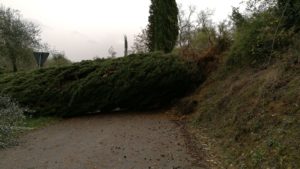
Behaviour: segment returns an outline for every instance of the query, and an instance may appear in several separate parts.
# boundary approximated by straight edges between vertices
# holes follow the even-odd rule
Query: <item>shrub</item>
[[[195,32],[193,32],[194,36],[191,36],[189,42],[185,45],[183,45],[179,48],[175,52],[179,53],[184,59],[197,63],[199,67],[201,67],[202,72],[205,77],[209,76],[210,73],[216,69],[218,65],[220,60],[222,59],[222,55],[227,51],[230,46],[232,42],[232,33],[230,29],[230,22],[224,21],[217,25],[217,27],[211,25],[210,20],[207,21],[203,21],[202,25],[207,25],[199,28],[197,28]],[[208,14],[202,12],[202,15],[204,16]],[[205,16],[204,18],[201,20],[205,20]]]
[[[67,58],[63,52],[58,52],[56,51],[52,53],[52,57],[47,60],[45,64],[45,67],[56,67],[67,66],[72,64],[72,62],[68,59]]]
[[[255,66],[264,65],[270,62],[270,59],[275,56],[274,53],[286,50],[291,42],[291,38],[293,35],[294,30],[287,30],[281,27],[282,21],[273,8],[269,9],[261,12],[255,13],[248,17],[240,15],[235,9],[233,12],[232,18],[236,25],[236,30],[234,36],[234,42],[229,52],[227,63],[227,65],[232,67],[251,66]]]
[[[86,61],[69,66],[44,69],[31,72],[25,72],[14,74],[0,75],[0,92],[7,94],[18,100],[21,104],[28,105],[30,109],[35,110],[34,114],[39,116],[46,115],[67,116],[82,115],[90,113],[111,111],[116,108],[131,110],[144,110],[156,108],[163,106],[171,102],[175,98],[180,97],[190,90],[197,86],[203,79],[201,73],[196,65],[192,63],[184,61],[177,56],[167,55],[163,55],[159,53],[152,53],[148,54],[132,55],[127,57],[115,59],[100,59],[93,61]]]
[[[0,148],[2,148],[15,142],[14,138],[16,129],[17,126],[20,125],[24,118],[23,111],[18,105],[18,104],[14,102],[8,97],[6,97],[0,96]]]
[[[290,1],[282,0],[277,0],[278,10],[278,14],[279,16],[283,15],[284,22],[283,27],[287,29],[294,27],[296,32],[299,32],[300,30],[300,19],[299,21],[300,13],[300,4],[299,0],[288,0]]]

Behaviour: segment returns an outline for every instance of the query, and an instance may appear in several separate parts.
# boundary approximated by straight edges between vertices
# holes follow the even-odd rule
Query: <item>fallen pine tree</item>
[[[174,99],[182,96],[200,84],[203,79],[201,72],[195,64],[184,61],[176,56],[166,55],[159,53],[149,53],[151,54],[132,55],[127,57],[115,59],[100,59],[93,61],[85,61],[68,66],[44,69],[28,72],[21,72],[13,74],[0,74],[0,94],[9,96],[17,100],[21,105],[26,106],[35,112],[31,113],[36,116],[70,116],[81,115],[98,112],[108,112],[118,108],[129,110],[147,110],[160,107],[169,103]]]

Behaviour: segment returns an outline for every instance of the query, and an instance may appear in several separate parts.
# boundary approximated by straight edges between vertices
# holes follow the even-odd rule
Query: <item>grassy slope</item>
[[[290,64],[279,62],[266,69],[261,70],[253,69],[241,69],[234,72],[224,73],[224,67],[214,73],[206,83],[193,95],[189,99],[198,101],[194,121],[197,126],[207,129],[209,135],[213,140],[217,140],[217,145],[219,145],[221,152],[224,156],[224,161],[226,168],[300,168],[300,65]]]

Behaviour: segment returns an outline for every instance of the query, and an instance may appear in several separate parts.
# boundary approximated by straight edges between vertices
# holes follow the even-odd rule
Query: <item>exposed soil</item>
[[[181,126],[172,122],[168,116],[163,114],[123,114],[103,115],[68,119],[42,129],[36,130],[25,135],[20,140],[20,145],[0,151],[0,168],[3,169],[203,169],[207,168],[201,156],[195,156],[189,140],[186,133],[182,133]]]

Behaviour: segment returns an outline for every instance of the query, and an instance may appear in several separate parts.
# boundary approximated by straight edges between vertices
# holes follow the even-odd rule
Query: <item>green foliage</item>
[[[26,128],[33,129],[41,128],[57,122],[61,120],[60,118],[54,117],[40,117],[36,118],[34,117],[26,117],[26,119],[24,121],[24,125]]]
[[[289,44],[289,40],[290,36],[289,32],[281,29],[277,29],[279,21],[280,22],[279,18],[271,11],[269,10],[256,14],[249,18],[241,18],[241,15],[235,14],[237,25],[235,34],[234,35],[234,42],[230,50],[229,55],[227,62],[229,66],[237,66],[235,67],[244,66],[250,66],[261,65],[267,63],[273,53],[271,52],[278,50],[283,50]]]
[[[240,12],[238,8],[233,8],[232,10],[231,19],[234,23],[236,27],[239,27],[243,25],[246,21],[245,15],[244,17]]]
[[[157,53],[150,54],[132,55],[128,57],[113,59],[103,59],[92,61],[86,61],[69,66],[44,69],[31,72],[22,72],[15,74],[10,74],[0,75],[0,93],[4,93],[18,100],[21,104],[29,106],[29,108],[36,111],[34,115],[40,116],[47,115],[66,116],[81,115],[98,112],[104,112],[111,111],[117,108],[132,110],[145,110],[159,107],[168,104],[174,99],[181,96],[199,84],[203,79],[199,70],[194,64],[183,61],[179,57]]]
[[[203,67],[203,69],[210,70],[214,69],[215,66],[220,57],[224,52],[228,50],[232,42],[232,36],[231,23],[225,20],[217,25],[214,24],[211,18],[213,16],[213,12],[210,10],[203,10],[199,12],[197,16],[197,19],[194,23],[191,19],[196,8],[190,7],[190,11],[188,17],[186,17],[184,12],[181,12],[179,19],[180,23],[180,36],[178,41],[179,47],[177,51],[179,52],[181,56],[189,60],[193,60]]]
[[[192,48],[200,52],[201,51],[202,51],[209,48],[214,44],[211,43],[215,43],[216,39],[216,32],[214,28],[212,27],[206,29],[202,29],[198,31],[197,31],[191,40],[191,44],[190,44]]]
[[[217,47],[220,52],[228,51],[231,45],[233,40],[232,41],[232,36],[231,23],[229,22],[224,21],[219,24],[217,29],[216,44]]]
[[[45,64],[45,67],[58,67],[71,65],[72,63],[71,61],[67,59],[64,53],[56,52],[52,54],[52,57],[47,60]]]
[[[24,21],[18,11],[8,8],[1,6],[0,9],[0,50],[1,56],[0,60],[4,59],[9,62],[13,71],[16,72],[20,63],[18,62],[27,63],[32,63],[32,53],[28,52],[35,46],[39,45],[39,30],[36,25],[30,22]]]
[[[299,21],[300,15],[300,1],[298,0],[277,0],[278,10],[278,14],[279,16],[283,15],[284,22],[283,27],[287,29],[294,27],[296,27],[295,28],[297,32],[300,31],[300,19]]]
[[[300,29],[300,24],[299,20],[300,14],[300,1],[296,0],[257,0],[259,1],[249,0],[247,9],[248,14],[242,15],[238,10],[238,8],[234,8],[231,17],[235,24],[235,29],[234,42],[229,53],[229,57],[227,61],[228,65],[238,67],[245,66],[250,66],[265,65],[269,63],[276,53],[285,51],[292,42],[291,40]]]
[[[17,69],[20,71],[28,70],[32,70],[36,68],[36,62],[34,59],[33,54],[33,50],[29,48],[26,48],[28,49],[24,49],[18,56],[18,60],[17,58],[15,65],[16,64]],[[13,66],[10,59],[6,56],[8,55],[3,55],[3,57],[0,56],[0,69],[3,69],[3,71],[8,72],[12,72],[13,70]]]
[[[148,47],[151,52],[156,51],[163,51],[166,53],[168,53],[172,51],[176,44],[177,39],[179,31],[178,20],[178,13],[179,13],[177,5],[175,0],[151,0],[151,4],[149,14],[150,12],[149,21],[149,22],[147,30]]]
[[[9,145],[15,142],[14,137],[15,139],[15,133],[18,129],[17,128],[21,123],[24,120],[23,109],[22,109],[14,102],[9,98],[7,97],[0,96],[0,148],[4,148],[4,147]]]
[[[247,8],[248,12],[253,13],[259,13],[272,9],[275,13],[275,14],[280,20],[280,27],[287,30],[292,28],[293,29],[294,29],[296,33],[300,31],[300,23],[299,19],[300,15],[300,1],[298,0],[247,0]]]

